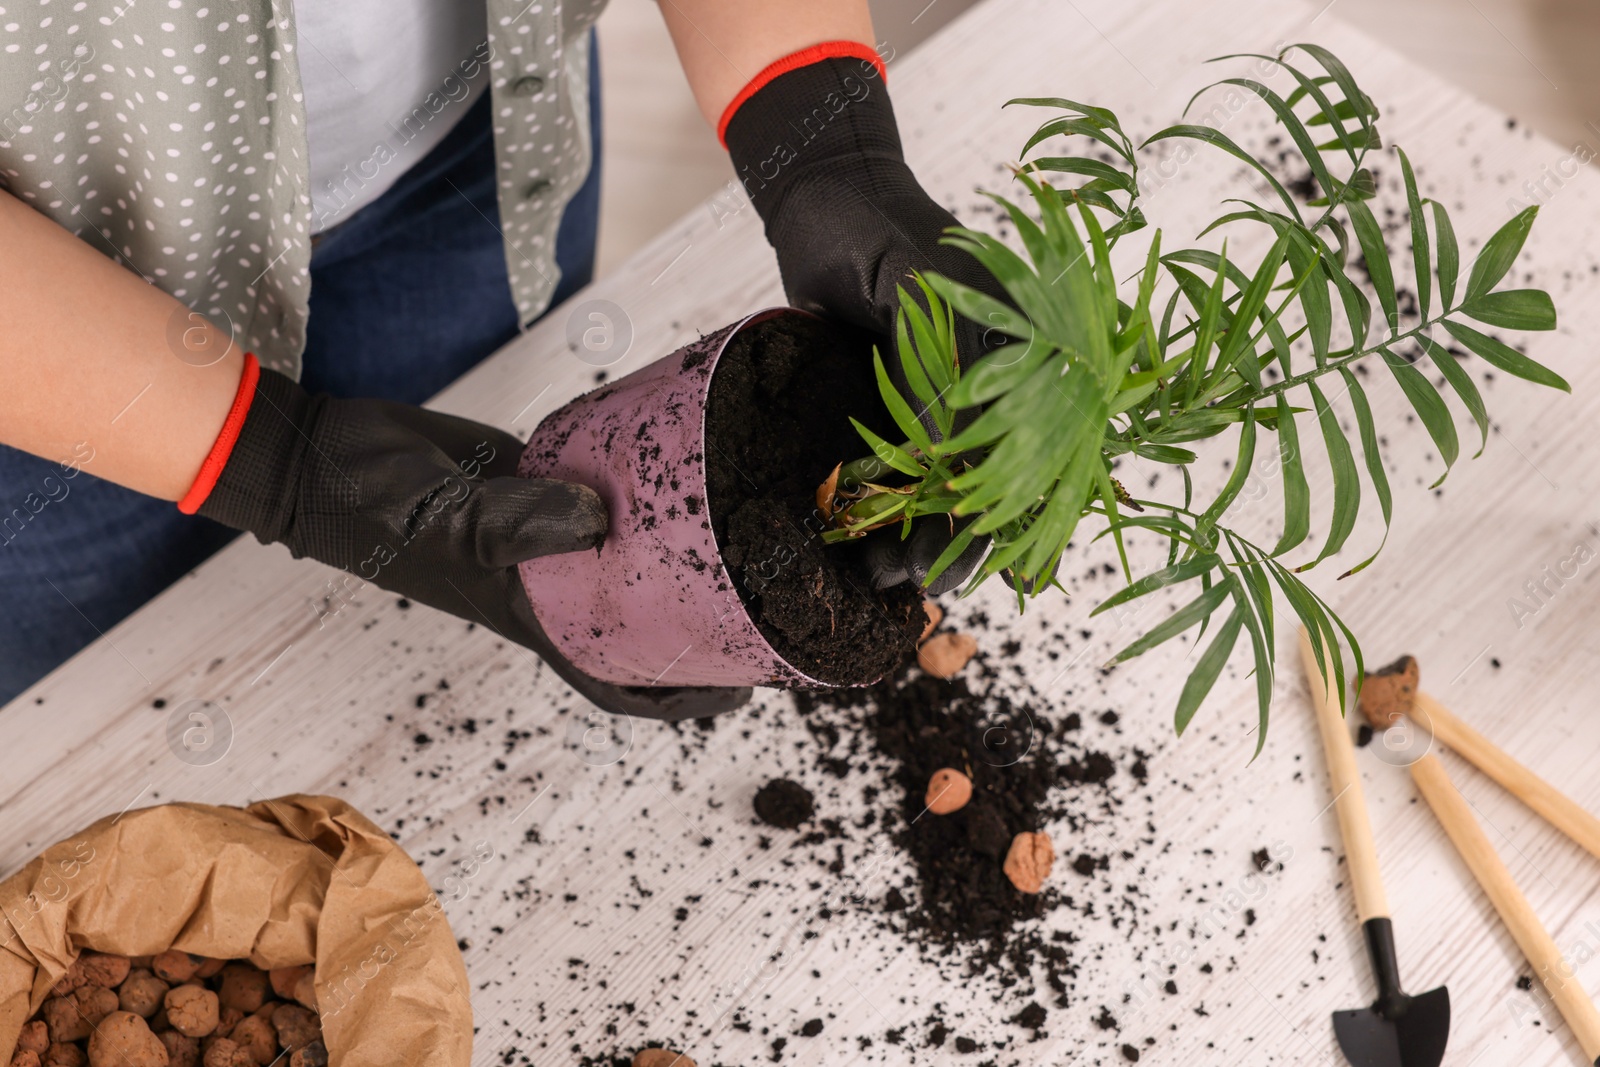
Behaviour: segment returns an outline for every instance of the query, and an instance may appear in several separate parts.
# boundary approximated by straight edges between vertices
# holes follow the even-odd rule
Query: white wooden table
[[[15,870],[43,845],[105,813],[177,798],[229,804],[292,791],[339,793],[388,828],[424,865],[464,943],[479,1027],[476,1062],[560,1064],[665,1038],[706,1064],[766,1062],[775,1038],[788,1037],[785,1062],[1120,1062],[1124,1042],[1143,1049],[1143,1063],[1337,1063],[1327,1015],[1371,996],[1302,682],[1285,632],[1272,737],[1253,765],[1253,686],[1237,660],[1185,739],[1169,736],[1186,645],[1104,675],[1093,666],[1129,635],[1101,619],[1078,638],[1104,582],[1008,626],[1029,644],[1022,661],[1050,717],[1081,711],[1091,741],[1119,757],[1120,818],[1106,817],[1094,790],[1067,798],[1090,828],[1055,830],[1060,852],[1112,853],[1111,869],[1089,881],[1061,868],[1062,890],[1102,902],[1091,919],[1063,909],[1051,922],[1074,932],[1080,971],[1067,1008],[1051,1008],[1042,1041],[1003,1021],[1024,1003],[923,960],[861,909],[817,910],[843,891],[875,900],[905,876],[904,860],[857,833],[838,877],[782,846],[761,850],[749,800],[766,778],[788,773],[816,789],[825,814],[859,815],[871,767],[837,780],[816,772],[817,743],[779,693],[701,733],[645,722],[594,725],[573,696],[529,655],[461,622],[368,589],[328,601],[332,571],[242,539],[19,698],[0,715],[0,875]],[[1600,373],[1579,340],[1600,325],[1593,284],[1600,182],[1585,171],[1552,192],[1519,267],[1554,292],[1563,326],[1531,350],[1574,383],[1570,398],[1498,377],[1486,391],[1497,425],[1483,459],[1461,463],[1438,496],[1423,490],[1437,470],[1419,425],[1388,434],[1398,517],[1381,562],[1344,584],[1325,566],[1315,582],[1359,631],[1372,658],[1415,652],[1427,689],[1590,808],[1600,809],[1595,583],[1600,470],[1589,442],[1600,419]],[[1173,120],[1192,88],[1221,73],[1201,59],[1311,38],[1336,49],[1384,108],[1385,139],[1406,146],[1426,185],[1454,209],[1467,256],[1510,211],[1505,202],[1570,153],[1520,129],[1311,6],[1262,0],[1075,5],[1064,0],[987,0],[890,72],[910,159],[931,192],[975,219],[975,184],[996,185],[1037,115],[997,110],[1012,95],[1060,95],[1113,105],[1136,132]],[[1481,1067],[1580,1063],[1560,1019],[1515,984],[1523,963],[1400,770],[1361,754],[1409,987],[1449,983],[1456,1012],[1448,1063]],[[781,301],[776,270],[753,213],[731,192],[720,210],[697,209],[621,270],[574,300],[609,299],[625,309],[634,337],[620,374],[750,310]],[[1600,990],[1600,866],[1451,756],[1446,761],[1589,990]],[[438,407],[526,430],[593,380],[596,369],[567,351],[563,308],[440,396]],[[1207,154],[1154,196],[1148,209],[1185,240],[1234,169]],[[231,722],[232,746],[218,763],[196,766],[173,757],[166,728],[207,701]],[[976,1056],[922,1048],[935,1004],[952,1029],[986,1045]],[[1576,575],[1533,602],[1523,587],[1581,546],[1589,547]],[[1149,787],[1137,788],[1125,770],[1134,745],[1152,754]],[[1251,851],[1273,845],[1285,868],[1252,878]],[[1040,620],[1070,636],[1060,661],[1047,660]],[[1380,419],[1401,420],[1397,389],[1372,388]],[[1252,108],[1228,132],[1248,142],[1266,129]],[[974,607],[1008,620],[1001,597],[980,597]],[[1364,522],[1346,554],[1364,553],[1375,531]],[[820,1037],[795,1036],[810,1018],[825,1020]],[[1116,729],[1097,724],[1106,707],[1122,713]],[[1105,1005],[1121,1029],[1091,1024]],[[1179,993],[1143,995],[1171,977]]]

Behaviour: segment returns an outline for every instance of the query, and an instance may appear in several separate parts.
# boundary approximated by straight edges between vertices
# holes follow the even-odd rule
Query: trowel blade
[[[1389,1019],[1375,1007],[1335,1012],[1333,1022],[1336,1038],[1345,1057],[1353,1067],[1440,1067],[1449,1035],[1450,1007],[1447,988],[1441,987],[1422,994],[1403,998],[1399,1009]]]

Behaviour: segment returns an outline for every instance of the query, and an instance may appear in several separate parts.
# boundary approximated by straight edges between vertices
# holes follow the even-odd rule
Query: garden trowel
[[[1377,997],[1369,1007],[1334,1012],[1333,1025],[1338,1044],[1352,1067],[1440,1067],[1449,1033],[1450,1009],[1448,992],[1443,986],[1414,997],[1402,992],[1393,933],[1353,745],[1342,711],[1342,695],[1331,692],[1331,683],[1324,682],[1306,632],[1300,631],[1300,654],[1310,686],[1335,797],[1334,801],[1361,923],[1377,987]],[[1331,646],[1326,653],[1339,654]]]

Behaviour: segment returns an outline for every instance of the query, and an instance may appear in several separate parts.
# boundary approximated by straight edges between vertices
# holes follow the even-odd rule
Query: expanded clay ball
[[[213,1031],[214,1035],[220,1037],[230,1037],[235,1027],[243,1020],[244,1016],[237,1008],[224,1007],[219,1010],[219,1019],[217,1025]]]
[[[78,1045],[70,1043],[52,1043],[42,1058],[43,1067],[85,1067],[87,1060],[86,1055]]]
[[[168,1020],[173,1028],[185,1035],[197,1038],[211,1034],[217,1029],[219,1018],[219,1001],[216,993],[198,986],[182,985],[169,990],[164,999],[164,1005]]]
[[[83,1039],[93,1030],[81,1014],[70,996],[46,999],[39,1012],[47,1026],[53,1044],[62,1044]]]
[[[127,957],[91,952],[82,955],[77,962],[88,984],[109,989],[118,987],[129,975],[131,968],[131,962]]]
[[[978,646],[976,639],[969,634],[959,633],[940,633],[934,635],[924,642],[918,652],[918,664],[926,673],[942,679],[949,680],[962,671],[977,652]]]
[[[297,1004],[279,1004],[272,1013],[272,1022],[276,1030],[281,1047],[292,1051],[322,1040],[320,1021],[316,1014]]]
[[[931,812],[938,815],[950,814],[964,807],[971,799],[973,787],[970,778],[960,771],[952,768],[940,768],[931,776],[925,798],[926,807]]]
[[[38,1053],[31,1050],[16,1050],[13,1055],[11,1062],[11,1067],[40,1067],[41,1061]]]
[[[167,1050],[169,1067],[200,1067],[201,1055],[199,1039],[185,1035],[175,1030],[168,1030],[157,1035]]]
[[[41,1056],[48,1049],[50,1042],[47,1028],[44,1022],[40,1020],[33,1020],[24,1024],[17,1041],[16,1050],[21,1051],[30,1051]]]
[[[289,1067],[327,1067],[329,1061],[328,1054],[322,1041],[318,1041],[296,1051],[290,1056]]]
[[[270,969],[268,973],[270,985],[275,995],[284,1000],[295,999],[295,989],[302,976],[313,974],[314,969],[309,965]]]
[[[1053,846],[1047,834],[1043,833],[1022,832],[1016,835],[1008,851],[1002,870],[1015,887],[1023,893],[1036,894],[1040,892],[1052,869],[1054,858]]]
[[[176,984],[188,981],[194,977],[204,959],[178,950],[167,950],[152,958],[151,969],[156,976],[169,983]]]
[[[219,1000],[222,1006],[235,1008],[247,1015],[259,1010],[266,1001],[269,987],[268,974],[250,964],[235,962],[226,964],[221,970],[221,980],[218,992]]]
[[[246,1051],[256,1065],[265,1065],[272,1062],[278,1051],[278,1039],[277,1034],[270,1020],[258,1016],[251,1016],[242,1020],[231,1032],[229,1039]]]
[[[199,957],[199,965],[195,973],[194,977],[202,980],[211,978],[221,972],[228,962],[226,959],[215,959]]]
[[[254,1061],[246,1050],[227,1038],[215,1038],[206,1044],[202,1060],[203,1067],[255,1067]]]
[[[88,1043],[89,1067],[168,1067],[169,1057],[164,1043],[150,1031],[143,1017],[125,1011],[115,1011],[106,1016],[97,1026]]]
[[[109,1014],[118,1010],[118,995],[114,990],[94,985],[86,985],[73,993],[70,999],[91,1028],[96,1025]]]
[[[162,1007],[170,985],[147,970],[133,970],[118,989],[119,1005],[121,1010],[134,1013],[146,1020],[152,1019]]]
[[[632,1061],[632,1067],[696,1067],[695,1062],[687,1056],[665,1048],[647,1048],[636,1053]]]

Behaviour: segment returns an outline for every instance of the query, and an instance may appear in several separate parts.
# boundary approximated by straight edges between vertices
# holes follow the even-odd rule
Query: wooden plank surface
[[[862,757],[842,779],[817,772],[818,740],[779,693],[707,730],[595,718],[527,652],[372,588],[342,591],[332,571],[249,541],[233,545],[0,713],[0,876],[49,842],[104,814],[173,798],[232,804],[293,791],[338,793],[368,813],[422,861],[465,945],[479,1029],[476,1062],[559,1064],[669,1038],[705,1064],[767,1062],[782,1037],[784,1063],[1123,1063],[1127,1044],[1147,1063],[1337,1063],[1327,1015],[1371,997],[1303,680],[1284,631],[1270,740],[1254,763],[1253,684],[1237,659],[1184,739],[1171,738],[1170,714],[1189,646],[1175,645],[1111,673],[1097,668],[1137,621],[1086,617],[1111,587],[1102,546],[1086,547],[1073,592],[1016,621],[998,593],[953,608],[958,621],[986,612],[990,655],[1011,634],[1025,644],[1017,661],[1049,722],[1081,712],[1086,740],[1120,762],[1112,782],[1062,799],[1080,828],[1054,827],[1059,852],[1108,855],[1110,868],[1086,878],[1058,866],[1057,887],[1077,901],[1049,921],[1070,937],[1079,973],[1037,1040],[1007,1021],[1025,1002],[947,961],[928,961],[884,925],[878,902],[906,873],[904,860],[867,833],[852,833],[836,872],[781,838],[765,849],[748,805],[763,780],[786,773],[816,789],[824,812],[852,822],[885,768]],[[1594,287],[1600,184],[1582,167],[1547,200],[1517,274],[1552,289],[1563,323],[1529,350],[1574,383],[1571,398],[1496,376],[1484,386],[1496,423],[1486,453],[1428,493],[1440,465],[1394,389],[1372,387],[1397,493],[1396,524],[1378,564],[1341,584],[1335,559],[1313,581],[1355,627],[1373,658],[1416,653],[1431,693],[1590,810],[1600,810],[1595,699],[1600,477],[1588,439],[1600,413],[1600,375],[1580,339],[1600,330]],[[1080,6],[1055,0],[987,0],[890,70],[910,160],[932,193],[971,221],[986,221],[975,185],[997,187],[1035,117],[997,109],[1010,96],[1057,94],[1111,105],[1141,134],[1173,121],[1191,91],[1219,74],[1202,59],[1310,38],[1336,49],[1383,107],[1385,139],[1405,145],[1425,186],[1452,208],[1467,257],[1566,151],[1531,135],[1310,6],[1253,0]],[[448,390],[436,406],[525,431],[595,380],[598,368],[568,350],[567,322],[603,299],[622,309],[633,339],[614,376],[782,296],[754,213],[729,191]],[[1408,986],[1449,985],[1456,1011],[1449,1064],[1566,1065],[1581,1061],[1558,1016],[1516,985],[1522,961],[1400,770],[1374,746],[1360,755]],[[1587,989],[1600,990],[1600,917],[1595,861],[1449,755],[1450,770]],[[1202,155],[1152,193],[1145,210],[1186,241],[1238,175],[1221,157]],[[205,766],[175,759],[166,733],[198,724],[191,711],[231,725],[227,755]],[[925,1045],[931,1015],[983,1046],[971,1056]],[[1228,133],[1251,144],[1272,133],[1257,109],[1229,118]],[[1265,477],[1249,520],[1269,523],[1282,500]],[[1375,544],[1370,498],[1348,561]],[[1249,854],[1270,846],[1283,868],[1256,873]],[[1134,748],[1148,754],[1148,784],[1127,774]],[[824,1020],[821,1036],[798,1036],[808,1019]]]

